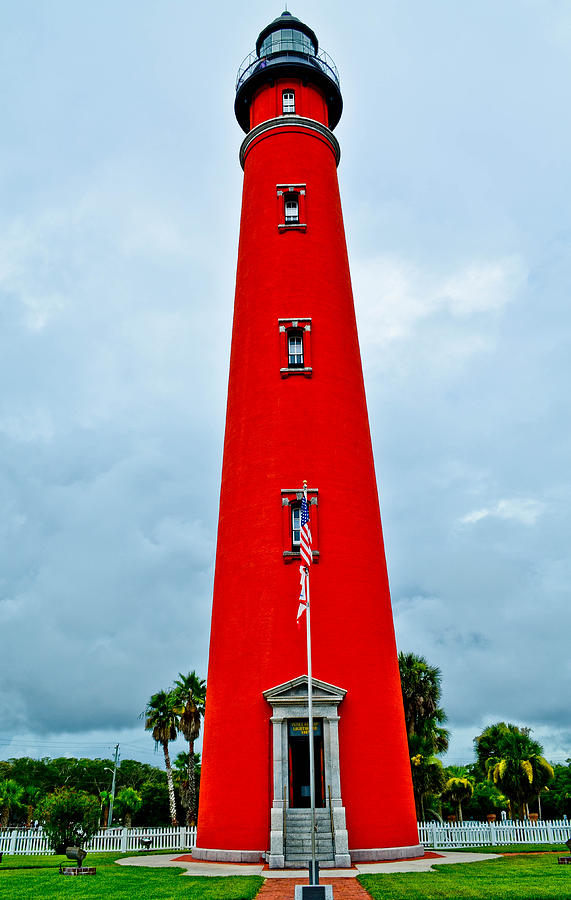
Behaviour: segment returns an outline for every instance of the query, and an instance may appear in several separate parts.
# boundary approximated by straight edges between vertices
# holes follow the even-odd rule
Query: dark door
[[[309,734],[308,719],[303,719],[288,721],[289,769],[290,807],[310,807],[309,746],[308,740]],[[315,789],[315,801],[316,807],[323,807],[325,801],[323,747],[323,732],[321,719],[314,719]]]

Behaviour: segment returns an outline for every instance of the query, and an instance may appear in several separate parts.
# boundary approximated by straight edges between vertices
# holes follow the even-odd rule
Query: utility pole
[[[116,775],[118,762],[119,750],[119,742],[115,747],[115,753],[113,773],[111,792],[111,796],[108,820],[108,828],[112,827],[113,812],[113,808],[115,796],[116,782]]]

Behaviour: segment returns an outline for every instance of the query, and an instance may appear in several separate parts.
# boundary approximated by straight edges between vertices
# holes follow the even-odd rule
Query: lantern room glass
[[[263,42],[260,49],[260,57],[268,56],[274,53],[289,51],[301,53],[307,55],[315,56],[315,50],[312,42],[308,36],[295,29],[280,29],[267,36]]]

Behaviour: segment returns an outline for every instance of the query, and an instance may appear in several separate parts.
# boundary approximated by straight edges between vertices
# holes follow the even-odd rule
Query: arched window
[[[298,194],[294,192],[286,194],[284,199],[285,207],[285,224],[294,224],[299,223],[299,203]]]
[[[282,112],[285,116],[285,114],[295,114],[295,93],[292,91],[282,91]]]
[[[299,329],[290,329],[288,332],[288,368],[302,368],[304,364],[303,341],[303,332]]]

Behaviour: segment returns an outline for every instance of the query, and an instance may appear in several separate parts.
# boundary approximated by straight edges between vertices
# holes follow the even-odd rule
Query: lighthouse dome
[[[331,57],[319,47],[317,36],[311,28],[286,10],[261,31],[257,38],[255,50],[246,57],[239,69],[236,84],[235,113],[239,123],[246,133],[250,130],[250,106],[254,93],[265,83],[271,83],[277,78],[294,76],[316,85],[322,90],[326,100],[329,116],[329,126],[332,130],[339,121],[342,110],[342,100],[337,69]]]
[[[286,10],[278,17],[261,31],[256,43],[256,52],[261,58],[283,50],[291,50],[309,54],[315,56],[318,51],[318,41],[314,31]]]

